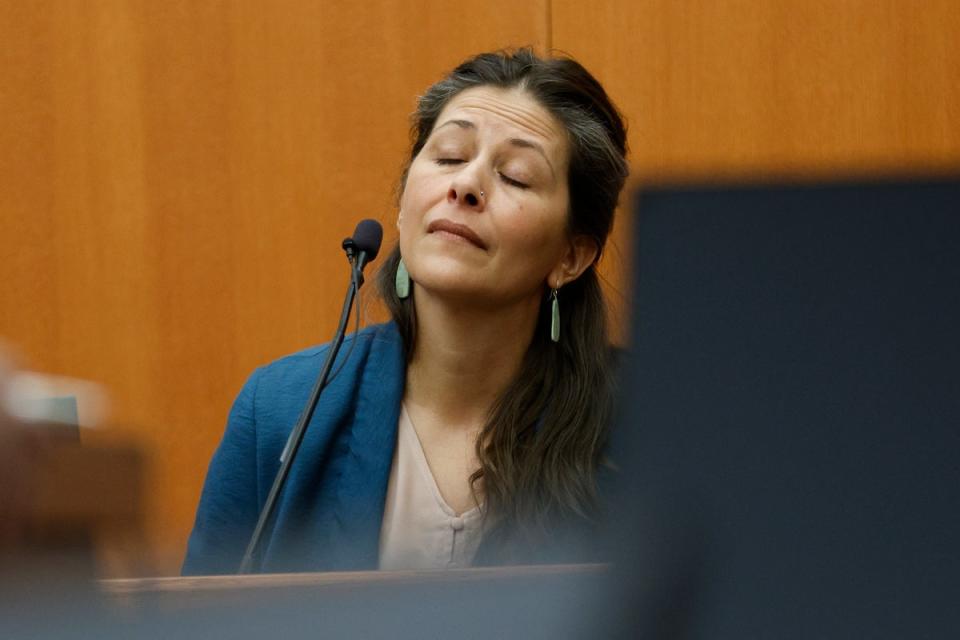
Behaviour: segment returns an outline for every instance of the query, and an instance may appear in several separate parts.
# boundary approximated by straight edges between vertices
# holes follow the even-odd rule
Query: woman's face
[[[478,87],[463,91],[447,103],[423,149],[411,164],[401,201],[400,242],[403,258],[416,285],[432,294],[460,298],[479,304],[501,305],[524,300],[540,300],[545,285],[552,287],[570,271],[571,245],[567,231],[568,191],[568,141],[563,125],[524,90]]]

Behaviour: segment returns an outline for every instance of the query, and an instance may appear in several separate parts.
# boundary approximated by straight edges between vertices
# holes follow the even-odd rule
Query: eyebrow
[[[551,171],[555,175],[555,170],[544,149],[539,143],[529,140],[521,138],[511,138],[507,141],[513,146],[523,148],[531,149],[537,152],[543,157]],[[476,126],[473,122],[461,119],[451,119],[436,127],[434,130],[438,130],[449,125],[454,125],[462,129],[476,130]]]
[[[476,129],[475,124],[467,120],[459,119],[451,119],[436,127],[436,131],[448,125],[455,125],[463,129]]]

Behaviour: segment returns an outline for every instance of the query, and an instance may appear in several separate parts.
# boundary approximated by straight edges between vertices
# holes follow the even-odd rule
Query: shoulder
[[[357,369],[370,364],[393,360],[398,356],[402,357],[402,339],[395,324],[390,322],[369,326],[356,333],[350,334],[345,337],[339,353],[337,367],[343,360],[345,369]],[[312,380],[316,378],[318,368],[328,356],[332,343],[313,346],[277,359],[266,365],[259,367],[254,373],[260,383],[275,383],[282,380],[294,381],[302,377]]]
[[[369,349],[376,344],[391,344],[400,342],[401,338],[395,323],[387,322],[366,327],[356,333],[347,334],[344,339],[342,349],[351,349],[351,343],[356,343],[355,348]],[[269,364],[264,368],[293,368],[326,356],[333,343],[328,342],[320,345],[316,345],[282,357]]]
[[[403,378],[405,363],[402,339],[394,322],[370,326],[346,337],[339,351],[321,401],[321,405],[333,404],[347,406],[357,394],[365,392],[369,385],[363,381],[374,380],[374,384],[392,386],[391,382]],[[258,424],[266,423],[284,425],[296,420],[296,412],[306,402],[332,346],[327,342],[284,356],[255,370],[239,395]]]

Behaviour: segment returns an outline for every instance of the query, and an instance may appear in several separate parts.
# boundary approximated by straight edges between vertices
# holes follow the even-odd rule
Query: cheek
[[[405,222],[409,217],[418,218],[423,214],[425,208],[439,199],[445,198],[446,190],[437,178],[418,170],[414,167],[411,171],[400,199],[400,207],[404,214]]]
[[[547,210],[527,204],[518,206],[515,215],[511,216],[504,231],[506,236],[512,238],[511,244],[518,250],[533,251],[538,254],[548,254],[552,256],[557,248],[564,242],[566,224],[564,218],[552,209]]]

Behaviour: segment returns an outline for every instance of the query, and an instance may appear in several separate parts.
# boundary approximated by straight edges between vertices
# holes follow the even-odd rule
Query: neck
[[[420,289],[415,298],[418,334],[413,358],[408,366],[404,401],[410,405],[427,409],[452,427],[476,428],[484,422],[493,403],[517,373],[533,335],[538,314],[539,300],[525,300],[516,304],[499,306],[495,309],[465,308],[461,305],[438,300]]]

